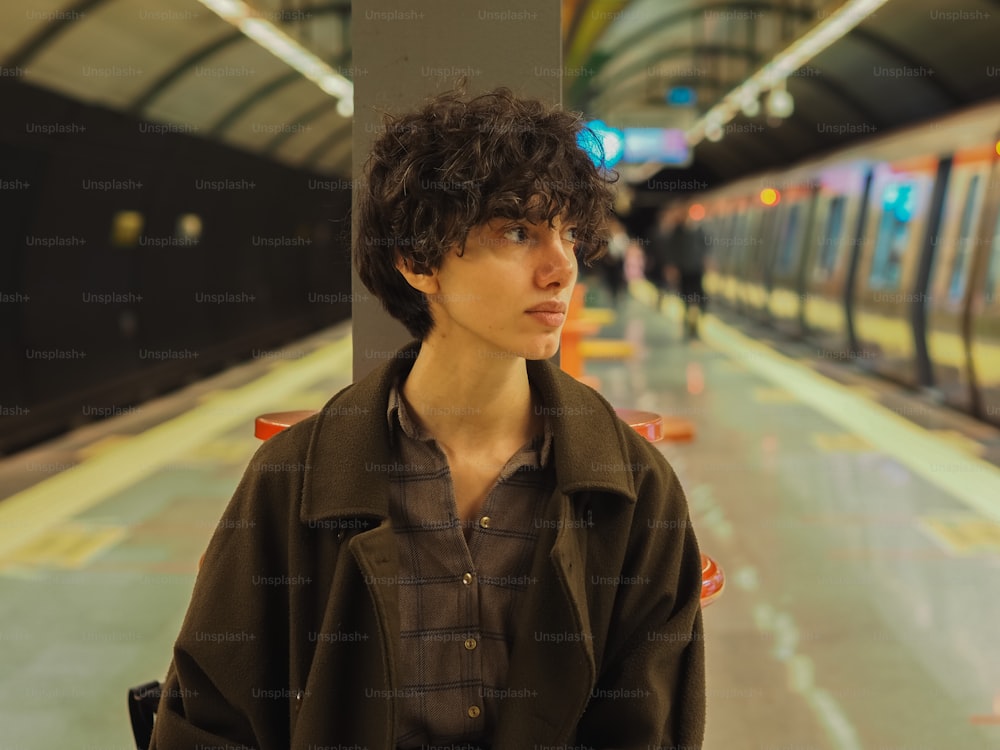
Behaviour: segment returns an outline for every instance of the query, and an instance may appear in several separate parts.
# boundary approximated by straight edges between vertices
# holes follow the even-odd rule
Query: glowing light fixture
[[[339,115],[345,118],[351,117],[354,112],[353,97],[348,98],[346,97],[339,100],[336,109]]]
[[[722,100],[693,124],[686,134],[689,145],[693,146],[708,136],[709,125],[714,121],[722,127],[746,106],[754,112],[750,99],[756,99],[761,91],[774,89],[804,64],[842,37],[889,0],[848,0],[828,17],[808,31],[735,89],[727,94]]]
[[[723,137],[724,133],[722,126],[719,122],[715,121],[707,124],[705,131],[705,136],[709,141],[716,142],[720,141]]]
[[[740,100],[740,108],[743,114],[748,117],[755,117],[760,113],[759,92],[755,87],[748,86],[741,89]]]
[[[776,189],[770,188],[766,188],[760,191],[759,197],[762,203],[767,206],[777,205],[780,201],[780,193]]]
[[[325,92],[338,100],[337,113],[346,118],[353,114],[353,83],[338,73],[320,58],[307,50],[265,18],[256,15],[256,11],[241,0],[199,0],[203,5],[234,26],[259,45],[316,84]]]
[[[783,80],[769,92],[766,103],[766,108],[767,114],[771,117],[786,119],[794,112],[794,100],[787,90]]]

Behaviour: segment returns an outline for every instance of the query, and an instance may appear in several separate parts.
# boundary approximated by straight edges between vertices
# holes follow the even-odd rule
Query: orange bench
[[[571,376],[596,388],[600,384],[596,379],[585,375],[583,371],[584,360],[589,358],[612,359],[622,359],[630,357],[634,354],[634,345],[628,341],[612,339],[590,339],[604,325],[614,319],[613,311],[595,309],[589,310],[584,306],[586,287],[578,284],[574,289],[567,311],[567,317],[561,333],[560,354],[560,367]]]

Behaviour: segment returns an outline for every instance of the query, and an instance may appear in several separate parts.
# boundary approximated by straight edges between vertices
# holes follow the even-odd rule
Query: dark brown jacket
[[[393,464],[386,414],[390,384],[411,367],[417,350],[413,344],[368,377],[336,394],[320,413],[267,441],[253,458],[210,543],[174,653],[155,725],[154,750],[367,748],[394,749],[396,677],[400,636],[395,580],[399,555],[388,517],[388,472]],[[700,608],[701,564],[682,489],[663,456],[623,422],[600,396],[546,362],[528,362],[529,377],[553,425],[557,485],[541,520],[532,570],[510,652],[508,695],[502,703],[492,750],[533,750],[537,747],[574,745],[596,748],[701,748],[705,716],[704,657]]]

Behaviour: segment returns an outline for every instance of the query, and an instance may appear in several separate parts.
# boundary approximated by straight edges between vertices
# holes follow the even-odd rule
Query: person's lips
[[[526,312],[544,325],[551,327],[557,327],[563,324],[565,320],[567,307],[565,303],[560,301],[549,301],[534,306],[526,311]]]

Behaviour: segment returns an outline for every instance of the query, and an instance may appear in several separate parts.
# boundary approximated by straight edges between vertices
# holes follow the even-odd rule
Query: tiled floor
[[[1000,443],[996,433],[843,369],[831,381],[816,374],[831,368],[770,353],[717,318],[705,322],[702,340],[683,344],[675,307],[656,315],[640,284],[607,334],[634,341],[639,351],[629,362],[590,362],[587,369],[613,404],[685,417],[696,424],[694,442],[659,444],[685,485],[703,547],[725,567],[729,581],[724,595],[707,610],[709,677],[708,750],[983,750],[1000,748],[1000,541],[1000,470],[987,461]],[[347,327],[289,345],[307,357],[261,359],[180,393],[0,463],[0,533],[0,750],[131,749],[125,688],[163,675],[189,596],[198,557],[257,443],[252,435],[251,416],[264,410],[318,407],[349,380]],[[902,419],[908,410],[921,417],[930,430]]]

